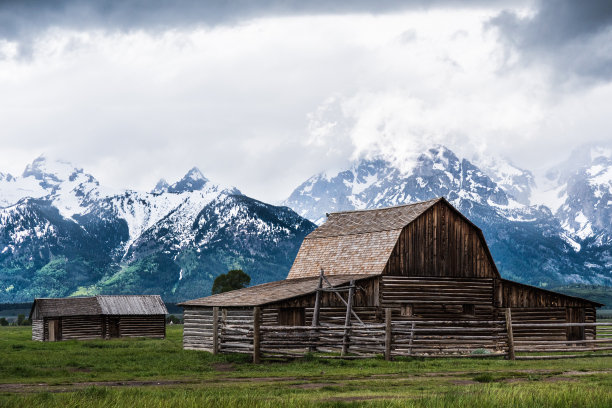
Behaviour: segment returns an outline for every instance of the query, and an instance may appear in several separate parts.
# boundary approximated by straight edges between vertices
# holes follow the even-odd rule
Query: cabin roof
[[[209,307],[213,306],[228,307],[247,307],[260,306],[294,298],[316,292],[319,280],[319,276],[298,279],[284,280],[267,283],[223,293],[179,303],[178,306],[205,306]],[[358,280],[372,277],[369,275],[345,275],[343,276],[326,276],[332,286],[338,286],[349,282],[352,280]],[[324,282],[324,287],[328,286]]]
[[[41,317],[69,316],[84,315],[153,315],[168,314],[167,310],[160,296],[158,295],[100,295],[89,297],[49,298],[36,298],[31,308],[30,319],[36,307]]]

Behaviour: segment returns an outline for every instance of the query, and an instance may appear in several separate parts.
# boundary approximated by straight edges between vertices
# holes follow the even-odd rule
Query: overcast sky
[[[383,153],[405,161],[432,144],[442,143],[468,159],[474,155],[505,156],[518,165],[538,172],[566,157],[571,149],[586,142],[612,142],[612,1],[436,1],[432,2],[356,1],[159,1],[19,1],[1,0],[0,9],[0,171],[21,174],[25,165],[41,154],[74,162],[108,186],[150,190],[161,176],[172,182],[194,165],[212,180],[235,186],[257,199],[274,202],[282,200],[300,183],[317,172],[339,170],[357,157]]]

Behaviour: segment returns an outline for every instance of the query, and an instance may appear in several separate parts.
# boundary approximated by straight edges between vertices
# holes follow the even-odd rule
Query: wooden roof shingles
[[[35,299],[30,316],[37,307],[39,317],[49,317],[95,315],[159,315],[168,313],[163,301],[159,295],[119,295],[115,296],[107,295],[100,295],[88,297],[50,298],[39,298]]]
[[[304,295],[310,294],[315,292],[318,285],[319,276],[297,279],[277,281],[258,285],[197,299],[191,300],[177,304],[180,306],[205,306],[209,307],[213,306],[228,307],[247,307],[260,306],[294,298]],[[368,275],[349,275],[347,276],[331,276],[327,277],[332,286],[338,286],[352,281],[372,277]],[[324,287],[328,286],[324,282]]]
[[[96,297],[101,308],[102,314],[113,315],[160,315],[168,313],[164,303],[159,295],[98,295]]]
[[[342,212],[329,214],[327,221],[305,238],[288,275],[287,279],[293,279],[318,276],[322,267],[326,276],[358,274],[377,275],[382,273],[403,228],[410,223],[443,198],[437,198],[432,200],[394,207],[372,210],[365,210]]]

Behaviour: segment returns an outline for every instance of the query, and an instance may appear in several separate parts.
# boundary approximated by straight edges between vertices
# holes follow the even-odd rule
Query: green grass
[[[30,329],[26,327],[0,327],[0,407],[44,406],[49,407],[203,407],[242,406],[246,407],[317,406],[339,407],[350,406],[399,407],[520,407],[612,407],[612,357],[540,361],[508,361],[496,358],[476,359],[406,359],[390,362],[379,359],[349,361],[320,359],[315,356],[289,362],[265,362],[259,365],[250,364],[248,356],[234,355],[213,356],[204,352],[181,350],[182,326],[169,326],[167,340],[127,339],[104,341],[42,343],[30,341]],[[127,386],[126,381],[141,381]]]

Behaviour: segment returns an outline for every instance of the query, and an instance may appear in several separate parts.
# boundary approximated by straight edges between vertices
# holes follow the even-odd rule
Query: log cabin
[[[595,322],[595,311],[601,304],[584,299],[565,295],[503,279],[496,267],[481,230],[456,209],[443,197],[432,200],[388,208],[331,213],[323,224],[305,238],[286,279],[180,303],[184,310],[184,348],[212,351],[215,345],[212,333],[213,322],[218,318],[225,323],[252,321],[254,307],[261,309],[261,325],[298,326],[311,325],[321,268],[332,287],[340,288],[352,281],[359,287],[351,304],[357,318],[364,323],[381,323],[384,319],[384,309],[391,309],[392,321],[439,320],[491,321],[503,319],[506,308],[510,308],[514,322],[566,322],[570,323]],[[594,329],[569,327],[526,331],[515,330],[515,338],[537,337],[551,340],[594,339]],[[346,310],[344,302],[333,292],[320,292],[319,325],[343,324]]]
[[[167,309],[159,295],[119,295],[115,296],[99,295],[90,297],[48,298],[36,298],[32,306],[30,316],[32,323],[32,340],[41,341],[57,341],[75,339],[79,340],[100,339],[107,339],[123,337],[136,337],[165,338],[165,330]]]

